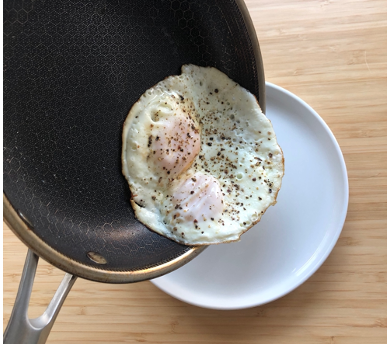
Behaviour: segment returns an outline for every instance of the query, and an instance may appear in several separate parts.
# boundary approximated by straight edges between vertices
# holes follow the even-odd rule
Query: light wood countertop
[[[257,32],[264,61],[266,79],[293,92],[313,107],[328,124],[340,144],[348,169],[350,188],[350,201],[346,222],[338,243],[325,263],[308,281],[288,295],[267,305],[239,311],[218,311],[198,308],[181,302],[163,293],[150,282],[122,285],[107,285],[79,279],[68,296],[49,337],[48,343],[211,343],[218,344],[233,343],[368,344],[386,343],[386,89],[386,1],[372,0],[335,1],[331,0],[246,0],[247,4]],[[6,327],[16,294],[27,250],[5,225],[4,230],[4,299],[3,322]],[[64,273],[40,260],[30,307],[30,317],[38,316],[43,312],[62,278]]]

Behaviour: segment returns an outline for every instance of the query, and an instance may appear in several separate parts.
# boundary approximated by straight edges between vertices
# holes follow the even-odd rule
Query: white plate
[[[323,263],[335,245],[342,229],[347,211],[349,190],[346,167],[339,145],[327,125],[315,111],[297,96],[271,83],[266,83],[267,116],[272,122],[278,141],[284,152],[285,160],[285,173],[276,206],[269,208],[259,223],[242,236],[240,242],[211,246],[185,266],[171,273],[151,281],[160,289],[178,299],[197,306],[216,309],[235,309],[246,308],[267,303],[285,295],[307,280]]]

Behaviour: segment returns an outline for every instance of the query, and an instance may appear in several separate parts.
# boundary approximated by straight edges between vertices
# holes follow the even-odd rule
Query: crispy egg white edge
[[[129,178],[130,174],[128,167],[129,162],[127,160],[128,145],[126,144],[129,133],[129,129],[131,129],[133,124],[138,116],[142,116],[145,109],[143,105],[142,106],[143,101],[151,102],[155,96],[154,90],[163,83],[170,83],[171,80],[180,77],[177,75],[167,77],[144,92],[130,110],[128,115],[123,125],[122,140],[122,152],[121,156],[122,164],[122,172],[128,183],[132,194],[130,202],[137,218],[148,228],[160,234],[178,242],[169,230],[159,218],[156,214],[148,210],[147,208],[139,206],[134,200],[135,190],[139,187],[135,181],[138,178],[134,178],[135,180]],[[172,89],[172,94],[180,90]],[[147,171],[137,171],[141,174]]]
[[[275,187],[272,198],[267,206],[262,208],[263,214],[236,233],[227,238],[223,241],[219,240],[215,241],[199,242],[190,242],[172,234],[168,228],[159,220],[156,214],[145,208],[139,206],[135,201],[131,199],[131,205],[135,212],[136,217],[148,228],[177,242],[185,245],[198,246],[223,243],[234,242],[240,240],[240,236],[259,222],[262,216],[270,206],[277,204],[277,197],[281,187],[282,179],[285,173],[285,168],[283,152],[277,142],[272,124],[263,113],[255,96],[245,89],[239,86],[241,91],[245,93],[256,104],[258,116],[262,116],[269,122],[275,144],[279,149],[281,153],[281,160],[277,167],[280,174],[279,183]],[[128,182],[132,193],[133,182],[127,177],[129,173],[126,161],[126,152],[127,148],[126,141],[128,133],[125,129],[130,127],[136,115],[142,113],[141,97],[132,107],[124,123],[122,155],[122,171]],[[214,74],[237,85],[223,73],[213,67],[200,67],[192,65],[184,65],[182,68],[182,75],[186,74],[190,75],[194,72],[201,70],[205,72]],[[176,75],[168,77],[145,92],[144,95],[148,93],[148,91],[152,90],[161,83],[169,81],[170,79],[180,77]]]

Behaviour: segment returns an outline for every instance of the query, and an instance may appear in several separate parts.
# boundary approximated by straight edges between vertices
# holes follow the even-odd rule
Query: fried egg
[[[122,168],[132,194],[130,202],[138,219],[150,229],[168,238],[185,245],[206,245],[237,241],[241,235],[259,221],[269,206],[275,204],[284,172],[284,158],[271,123],[262,112],[255,96],[215,68],[184,65],[180,75],[168,77],[145,92],[130,110],[123,127]]]

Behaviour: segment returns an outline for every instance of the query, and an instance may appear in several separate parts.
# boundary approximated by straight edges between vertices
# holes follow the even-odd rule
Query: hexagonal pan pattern
[[[132,105],[144,91],[169,75],[178,74],[182,64],[191,63],[203,66],[215,66],[256,95],[260,94],[256,56],[259,52],[248,32],[241,10],[235,1],[208,0],[180,1],[117,1],[105,0],[41,1],[7,1],[4,7],[4,192],[12,205],[30,224],[37,236],[50,246],[67,257],[82,264],[112,271],[136,271],[167,262],[187,252],[190,248],[175,243],[149,230],[136,220],[129,202],[130,192],[121,172],[121,141],[122,125]],[[107,264],[99,265],[88,257],[88,251],[103,256]]]

